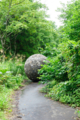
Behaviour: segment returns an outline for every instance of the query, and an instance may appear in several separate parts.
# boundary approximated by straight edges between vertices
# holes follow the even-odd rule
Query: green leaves
[[[44,66],[40,69],[42,70],[39,70],[39,72],[41,75],[40,74],[40,79],[43,81],[51,80],[54,79],[58,81],[63,81],[68,80],[67,70],[67,66],[65,66],[65,63],[63,59],[62,61],[62,57],[57,55],[58,56],[56,56],[51,59],[49,59],[49,63],[45,64],[47,65],[42,65]]]
[[[69,39],[72,40],[76,41],[80,40],[80,0],[74,0],[76,1],[72,1],[72,3],[67,4],[63,9],[62,7],[60,18],[63,19],[64,26],[63,27],[64,34],[66,34]]]
[[[73,107],[77,107],[80,106],[80,88],[77,88],[76,83],[76,82],[67,81],[58,83],[54,80],[50,82],[44,87],[39,91],[46,93],[47,93],[46,97],[49,97],[53,99],[54,100],[59,101],[63,103],[68,104]]]
[[[49,63],[46,63],[45,65],[41,66],[43,67],[39,70],[40,78],[44,84],[45,81],[48,84],[43,88],[42,88],[41,92],[44,92],[48,94],[46,96],[50,97],[55,100],[63,103],[68,104],[73,107],[80,107],[80,39],[79,35],[80,33],[80,22],[79,18],[80,14],[80,2],[79,0],[75,0],[75,1],[69,4],[68,3],[66,7],[63,7],[61,17],[63,19],[64,23],[64,25],[57,30],[58,35],[56,41],[45,45],[45,49],[42,53],[47,56],[48,56]],[[56,81],[58,83],[54,84],[52,84]],[[50,83],[50,87],[49,85]]]
[[[2,86],[9,88],[14,88],[15,90],[15,87],[19,88],[17,87],[21,86],[21,84],[23,80],[23,78],[24,80],[26,76],[24,70],[24,64],[23,63],[19,61],[20,62],[16,62],[12,61],[14,62],[10,61],[12,62],[9,61],[1,64],[0,65],[0,85],[4,85]],[[13,65],[14,63],[14,67]]]
[[[13,21],[10,26],[8,26],[6,31],[9,32],[17,34],[18,33],[22,31],[22,29],[26,29],[27,31],[28,27],[25,23],[17,22],[19,21]]]
[[[0,31],[1,29],[0,33],[1,41],[2,48],[4,48],[4,53],[9,54],[9,49],[10,51],[10,52],[16,54],[16,53],[25,54],[27,58],[28,57],[33,54],[39,52],[39,49],[37,49],[41,47],[43,48],[45,47],[45,43],[52,40],[54,37],[56,33],[55,32],[53,29],[53,23],[45,19],[47,16],[44,10],[45,9],[47,9],[48,8],[44,5],[38,2],[34,2],[29,0],[2,0],[0,3],[1,8],[0,9]],[[8,42],[7,40],[8,38]],[[42,8],[44,9],[41,9]]]

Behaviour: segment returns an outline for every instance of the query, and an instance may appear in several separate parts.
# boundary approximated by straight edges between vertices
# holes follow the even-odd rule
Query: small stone
[[[17,116],[17,118],[22,118],[22,116]]]

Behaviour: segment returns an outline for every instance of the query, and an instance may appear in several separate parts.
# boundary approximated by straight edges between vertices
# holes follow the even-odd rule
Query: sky
[[[61,2],[67,4],[67,2],[70,2],[72,0],[39,0],[37,0],[42,2],[40,3],[46,4],[49,9],[47,12],[47,14],[51,15],[50,16],[50,20],[55,21],[55,22],[58,27],[62,25],[62,24],[59,19],[58,17],[60,13],[60,12],[55,11],[58,10],[56,9],[61,7],[60,1]]]

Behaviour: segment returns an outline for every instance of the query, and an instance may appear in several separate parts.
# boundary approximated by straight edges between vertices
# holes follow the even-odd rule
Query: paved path
[[[75,113],[74,115],[75,109],[72,108],[65,105],[61,104],[58,102],[52,100],[45,97],[44,98],[44,94],[40,93],[39,90],[43,85],[38,85],[38,83],[33,83],[29,85],[24,89],[26,90],[23,90],[19,100],[19,108],[20,112],[22,115],[22,119],[25,120],[75,120]]]

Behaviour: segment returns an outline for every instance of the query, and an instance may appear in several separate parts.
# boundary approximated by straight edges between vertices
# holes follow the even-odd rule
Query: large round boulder
[[[24,68],[26,74],[28,78],[32,80],[34,82],[40,81],[39,80],[37,77],[39,77],[38,70],[39,69],[42,67],[40,66],[46,62],[44,62],[47,58],[43,55],[39,54],[35,54],[31,56],[26,60]]]

